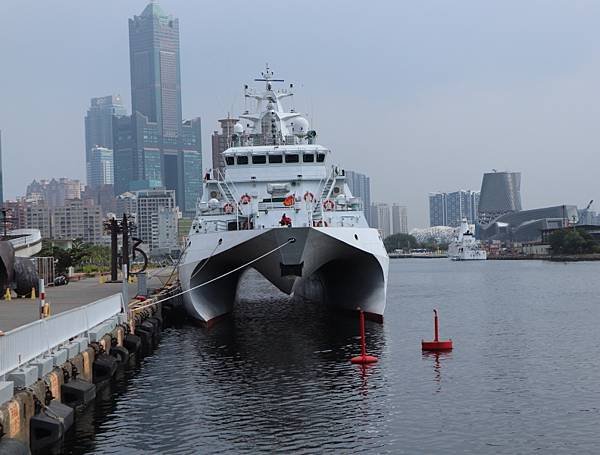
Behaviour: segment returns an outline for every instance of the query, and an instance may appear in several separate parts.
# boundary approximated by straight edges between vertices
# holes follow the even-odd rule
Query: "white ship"
[[[457,235],[450,244],[448,250],[448,257],[452,260],[457,261],[480,260],[487,260],[487,253],[481,246],[480,242],[475,239],[473,231],[470,228],[467,220],[463,219],[459,228],[458,227]]]
[[[183,290],[192,290],[184,295],[186,309],[194,317],[209,324],[232,310],[237,294],[243,295],[244,289],[237,284],[245,268],[252,267],[283,292],[315,300],[347,310],[355,310],[359,307],[374,319],[382,321],[386,302],[389,259],[378,231],[369,227],[363,213],[362,201],[352,195],[346,183],[344,170],[333,164],[331,150],[316,144],[316,132],[310,129],[308,121],[293,109],[284,111],[281,99],[292,96],[292,88],[276,91],[272,85],[279,81],[268,68],[257,81],[265,82],[265,90],[256,91],[245,86],[245,97],[256,103],[255,112],[245,111],[234,128],[230,147],[223,153],[224,171],[215,170],[205,176],[204,189],[179,268],[179,275]]]

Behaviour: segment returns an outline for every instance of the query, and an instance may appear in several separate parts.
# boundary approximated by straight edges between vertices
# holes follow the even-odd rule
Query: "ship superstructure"
[[[451,260],[458,261],[481,260],[487,260],[487,252],[481,247],[481,243],[475,238],[473,230],[469,225],[467,220],[465,217],[461,222],[460,228],[457,228],[457,233],[453,241],[449,244],[448,251],[448,256]]]
[[[293,110],[285,111],[281,100],[292,96],[292,84],[288,89],[275,91],[273,84],[279,81],[268,68],[257,81],[265,82],[265,89],[259,92],[245,86],[245,97],[255,102],[257,108],[252,112],[246,110],[234,128],[230,147],[223,153],[225,171],[209,171],[205,176],[203,197],[199,204],[180,266],[180,277],[183,289],[194,289],[185,295],[186,307],[193,316],[206,322],[231,311],[238,291],[238,281],[247,263],[285,293],[299,295],[350,310],[359,308],[381,319],[385,307],[388,269],[388,258],[378,231],[369,227],[363,213],[362,201],[352,195],[345,181],[345,171],[333,163],[330,149],[316,144],[316,132],[311,129],[306,118]]]

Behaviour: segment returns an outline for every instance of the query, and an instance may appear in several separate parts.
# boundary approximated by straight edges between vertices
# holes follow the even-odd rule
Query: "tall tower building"
[[[392,234],[400,233],[407,234],[408,232],[407,211],[407,207],[393,202],[391,209],[392,230]]]
[[[182,114],[180,71],[179,21],[171,15],[166,14],[156,2],[152,1],[143,11],[140,16],[134,16],[129,22],[130,67],[131,81],[132,111],[141,113],[147,117],[148,121],[159,125],[159,131],[166,144],[177,146],[177,139],[181,134]]]
[[[196,203],[201,194],[202,188],[201,126],[199,118],[182,121],[180,69],[179,20],[165,13],[156,2],[152,0],[140,15],[129,20],[131,86],[132,96],[132,116],[124,119],[113,118],[114,150],[114,175],[116,196],[125,192],[159,187],[175,191],[177,204],[185,214],[191,215],[195,213]]]
[[[430,227],[439,226],[447,226],[447,194],[442,192],[435,192],[429,194],[429,201],[430,223]]]
[[[493,172],[484,174],[482,182],[481,191],[478,209],[478,220],[480,225],[487,225],[495,219],[502,215],[523,210],[522,209],[520,189],[521,175],[519,172]]]
[[[371,227],[375,228],[379,230],[383,239],[384,239],[392,234],[392,223],[390,205],[386,203],[373,203],[371,207]]]
[[[370,178],[364,174],[352,171],[346,171],[346,182],[353,196],[361,198],[363,205],[365,217],[370,224],[371,221],[371,216],[370,212],[371,206],[371,199]]]
[[[127,115],[126,108],[123,106],[120,95],[110,95],[97,98],[92,98],[85,120],[86,172],[87,180],[87,184],[91,185],[91,152],[94,147],[101,147],[113,150],[113,116],[121,117]]]
[[[468,190],[460,190],[448,193],[442,192],[429,193],[430,227],[439,226],[447,226],[456,227],[460,226],[462,219],[466,218],[471,225],[477,221],[477,210],[480,196],[479,192]]]

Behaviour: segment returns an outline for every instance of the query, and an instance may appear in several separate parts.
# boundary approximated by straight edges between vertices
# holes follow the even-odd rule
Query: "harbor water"
[[[237,304],[233,316],[209,330],[190,324],[168,328],[154,354],[118,373],[111,386],[99,392],[96,401],[82,411],[60,450],[72,454],[225,453],[434,453],[439,454],[598,453],[600,414],[600,374],[598,324],[600,318],[599,263],[553,263],[537,261],[489,261],[458,263],[443,259],[392,259],[384,325],[367,322],[368,352],[379,357],[379,363],[366,369],[349,363],[349,358],[359,352],[358,318],[331,312],[321,306],[293,301],[278,293],[252,272],[242,281],[244,299]],[[454,351],[446,354],[421,354],[420,339],[432,339],[432,308],[439,308],[441,336],[454,340]]]

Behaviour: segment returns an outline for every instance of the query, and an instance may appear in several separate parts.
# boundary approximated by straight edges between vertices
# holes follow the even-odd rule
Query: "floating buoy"
[[[434,341],[426,341],[422,340],[422,351],[447,351],[452,350],[453,344],[451,339],[447,340],[439,340],[439,336],[438,319],[437,311],[438,310],[434,309]]]
[[[351,358],[351,363],[356,364],[365,364],[374,363],[378,361],[377,357],[368,355],[366,353],[366,348],[365,325],[364,312],[361,310],[359,310],[360,326],[361,348],[361,355]]]

